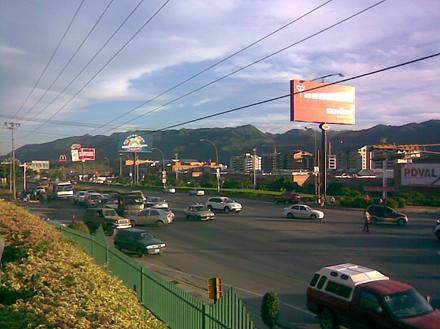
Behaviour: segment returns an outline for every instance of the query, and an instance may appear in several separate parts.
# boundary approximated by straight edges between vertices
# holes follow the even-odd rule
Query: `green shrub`
[[[90,234],[89,228],[85,223],[81,222],[75,222],[70,224],[69,223],[68,227],[75,230],[88,234]]]
[[[393,198],[388,198],[385,200],[385,204],[388,206],[392,208],[398,208],[399,204],[397,200]]]
[[[0,328],[76,328],[80,329],[99,328],[114,328],[165,329],[166,327],[139,303],[134,292],[124,285],[122,281],[113,276],[98,265],[75,244],[70,243],[56,228],[24,210],[10,203],[0,202],[0,235],[5,239],[6,245],[5,249],[8,260],[5,264],[0,282]]]
[[[278,294],[271,292],[264,294],[261,307],[261,317],[264,323],[270,328],[274,328],[278,320],[280,313],[280,299]]]

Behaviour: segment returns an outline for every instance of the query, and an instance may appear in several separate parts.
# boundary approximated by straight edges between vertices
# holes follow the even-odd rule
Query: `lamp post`
[[[216,161],[217,167],[218,167],[216,171],[217,185],[217,192],[221,191],[220,190],[220,171],[218,155],[218,150],[215,144],[211,141],[207,139],[200,139],[200,142],[207,142],[211,144],[214,147],[216,155]]]
[[[124,156],[128,158],[126,159],[130,159],[128,155],[124,154],[119,154],[119,177],[121,178],[123,176],[122,163],[122,156]],[[130,169],[131,171],[131,168]]]
[[[164,154],[161,149],[157,148],[153,148],[150,150],[155,150],[159,151],[162,157],[162,179],[163,187],[165,190],[166,184],[166,176],[165,163]]]
[[[256,152],[256,148],[253,148],[253,186],[255,191],[256,189],[256,169],[257,165]]]

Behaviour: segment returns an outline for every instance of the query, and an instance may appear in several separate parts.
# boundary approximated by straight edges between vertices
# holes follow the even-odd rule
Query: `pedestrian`
[[[368,232],[370,232],[369,227],[369,225],[371,220],[371,216],[367,210],[364,210],[364,224],[362,232],[370,233]]]

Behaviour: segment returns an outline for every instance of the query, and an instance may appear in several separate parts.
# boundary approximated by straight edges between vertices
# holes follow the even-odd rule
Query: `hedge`
[[[138,328],[165,329],[166,327],[138,302],[135,294],[120,281],[100,267],[74,243],[67,239],[51,225],[26,211],[10,203],[0,201],[0,236],[7,240],[3,258],[3,271],[0,275],[0,328],[107,328]]]

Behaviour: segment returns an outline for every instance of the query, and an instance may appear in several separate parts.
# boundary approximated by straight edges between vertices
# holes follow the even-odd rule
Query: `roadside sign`
[[[208,279],[208,294],[209,298],[214,300],[214,302],[218,301],[222,296],[223,294],[222,283],[222,279],[219,277],[214,277],[216,278],[212,278]]]
[[[59,156],[59,162],[61,165],[65,165],[67,162],[67,156],[64,154],[63,154]]]
[[[335,170],[337,167],[337,162],[336,155],[328,155],[328,169]]]

